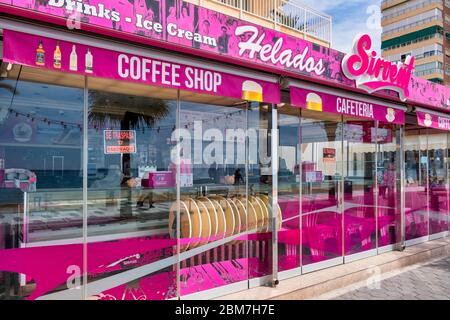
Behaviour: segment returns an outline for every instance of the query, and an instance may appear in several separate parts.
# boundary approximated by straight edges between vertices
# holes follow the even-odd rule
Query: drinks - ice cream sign
[[[368,34],[359,35],[354,39],[352,52],[346,55],[342,61],[342,68],[346,77],[355,81],[357,87],[363,89],[369,93],[387,89],[397,92],[401,101],[406,101],[409,95],[408,88],[414,66],[414,57],[408,56],[404,62],[395,63],[383,59],[377,56],[377,52],[372,49],[372,40]]]
[[[76,1],[72,0],[49,0],[47,4],[49,8],[59,8],[63,9],[67,12],[71,13],[71,18],[76,20],[76,17],[81,14],[88,17],[99,18],[116,23],[123,23],[132,24],[137,29],[149,31],[161,36],[165,28],[162,23],[153,20],[147,11],[144,16],[145,10],[141,10],[141,13],[135,12],[131,15],[128,15],[115,9],[113,4],[106,2],[106,4],[99,2],[96,4],[88,3],[84,3],[80,0]],[[205,35],[182,28],[177,23],[167,23],[165,32],[170,36],[175,37],[196,43],[218,48],[218,42],[216,38]],[[136,9],[145,7],[141,0],[137,3]],[[120,6],[120,1],[118,5]]]

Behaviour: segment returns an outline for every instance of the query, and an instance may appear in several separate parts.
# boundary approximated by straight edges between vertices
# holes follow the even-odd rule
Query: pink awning
[[[425,110],[421,109],[416,111],[418,124],[421,126],[426,127],[442,130],[450,131],[450,115],[446,115],[432,112]]]
[[[401,109],[374,103],[368,100],[366,101],[354,98],[349,94],[344,95],[332,94],[317,90],[313,90],[292,86],[290,87],[291,103],[294,106],[320,112],[326,112],[368,119],[376,120],[388,123],[397,124],[405,124],[405,115],[403,110]]]

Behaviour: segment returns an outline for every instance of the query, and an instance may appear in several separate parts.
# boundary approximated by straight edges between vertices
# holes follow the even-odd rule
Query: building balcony
[[[418,15],[436,8],[442,10],[444,9],[442,0],[425,0],[414,5],[406,6],[401,9],[395,8],[383,11],[382,22],[382,27],[385,27],[391,24],[405,19],[414,16]]]
[[[439,17],[435,16],[427,18],[408,24],[403,25],[393,29],[386,30],[386,28],[383,28],[382,35],[382,42],[387,40],[392,39],[414,32],[427,29],[433,27],[437,27],[443,30],[443,20]]]
[[[303,5],[301,1],[295,0],[183,0],[186,2],[192,3],[213,10],[269,28],[325,46],[330,47],[332,36],[332,17]]]
[[[431,79],[434,79],[433,82],[437,82],[435,81],[438,80],[442,81],[444,78],[444,71],[440,69],[433,69],[431,70],[427,70],[414,73],[415,76],[431,81]]]
[[[382,1],[381,2],[381,9],[384,10],[393,7],[402,3],[404,3],[408,1],[409,0],[384,0]]]

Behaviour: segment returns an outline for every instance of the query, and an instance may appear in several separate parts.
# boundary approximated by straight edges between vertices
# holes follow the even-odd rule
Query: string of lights
[[[48,126],[55,125],[59,125],[66,129],[69,127],[77,128],[82,132],[82,124],[78,123],[64,121],[58,120],[54,120],[47,117],[39,117],[34,115],[30,113],[25,113],[15,110],[12,108],[8,108],[9,115],[15,115],[15,117],[23,117],[28,119],[32,122],[41,122],[47,124]],[[153,128],[143,128],[141,132],[150,131],[154,131],[159,133],[163,130],[167,130],[171,129],[173,133],[176,129],[176,125],[172,126],[160,126]],[[223,120],[224,116],[220,115],[209,119],[205,119],[201,120],[203,124],[214,123]],[[225,114],[225,119],[233,118],[233,116],[242,114],[246,110],[238,110],[233,112]],[[187,123],[183,125],[185,129],[190,129],[195,125],[194,121]],[[92,127],[98,132],[101,129],[97,126]]]
[[[67,122],[65,121],[54,120],[47,118],[42,117],[38,117],[29,113],[23,113],[15,110],[9,107],[8,111],[10,115],[15,115],[15,117],[20,117],[18,116],[24,117],[28,119],[32,122],[42,122],[48,124],[48,126],[55,125],[60,125],[65,129],[69,127],[77,128],[81,130],[82,130],[82,125],[78,123]]]

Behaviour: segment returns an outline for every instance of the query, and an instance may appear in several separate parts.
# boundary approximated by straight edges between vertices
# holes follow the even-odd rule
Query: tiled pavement
[[[447,257],[427,263],[406,268],[402,271],[389,275],[383,276],[378,279],[374,277],[373,280],[365,283],[337,290],[333,293],[321,296],[319,299],[354,300],[450,300],[450,257]]]

